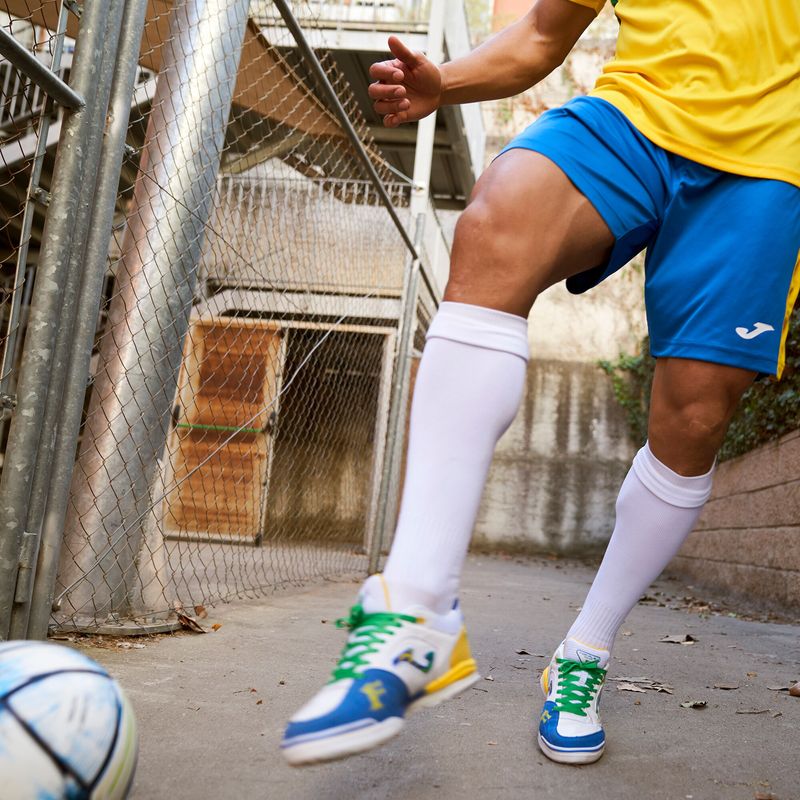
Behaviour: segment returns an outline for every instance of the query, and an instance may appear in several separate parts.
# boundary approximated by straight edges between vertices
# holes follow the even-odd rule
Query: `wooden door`
[[[230,539],[257,542],[262,535],[271,458],[271,433],[277,416],[283,358],[282,333],[275,323],[258,320],[215,318],[193,322],[186,340],[168,452],[167,487],[173,487],[166,500],[165,527],[169,533],[200,539]]]

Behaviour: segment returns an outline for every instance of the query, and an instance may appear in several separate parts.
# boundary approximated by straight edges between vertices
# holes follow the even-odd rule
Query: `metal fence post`
[[[81,191],[74,218],[69,262],[61,289],[61,312],[50,367],[50,376],[35,468],[33,473],[25,527],[23,555],[20,562],[9,634],[10,638],[22,638],[26,635],[35,567],[39,548],[42,519],[51,481],[53,447],[61,413],[63,388],[75,320],[75,309],[83,265],[85,247],[96,197],[94,187],[103,137],[104,120],[108,104],[124,1],[115,0],[109,4],[109,14],[102,56],[96,74],[95,91],[87,109],[90,119],[85,147]]]
[[[64,386],[61,418],[54,447],[50,490],[44,517],[26,634],[28,638],[45,638],[52,609],[54,587],[72,475],[94,339],[107,263],[118,187],[138,63],[138,56],[148,0],[130,0],[125,5],[109,106],[108,121],[97,178],[94,209],[83,264],[83,276],[76,307],[73,345]]]
[[[73,505],[67,519],[59,572],[60,586],[75,586],[63,599],[66,611],[76,615],[88,606],[92,616],[130,608],[129,590],[135,575],[135,562],[143,537],[144,518],[150,499],[150,489],[165,443],[197,276],[198,265],[228,121],[248,15],[249,1],[185,0],[173,6],[159,77],[123,246],[116,293],[109,312],[109,329],[101,348],[101,363],[93,391],[83,446],[72,482]]]
[[[390,536],[389,528],[394,522],[397,498],[391,494],[397,484],[402,464],[402,456],[416,321],[420,277],[425,280],[435,302],[437,296],[420,261],[429,199],[429,186],[432,162],[436,119],[435,112],[418,123],[410,213],[415,225],[414,248],[417,254],[406,277],[402,302],[402,315],[395,378],[387,434],[387,443],[377,516],[377,533],[372,540],[368,568],[370,573],[377,571],[382,549],[388,544]],[[432,0],[429,14],[428,57],[437,64],[443,60],[445,0]]]
[[[378,503],[376,533],[372,538],[368,564],[369,573],[375,573],[378,569],[382,549],[388,542],[393,521],[391,512],[395,505],[391,497],[392,490],[396,488],[403,447],[405,422],[405,410],[407,405],[418,300],[421,266],[418,258],[413,258],[405,279],[402,303],[402,315],[397,347],[394,383],[387,427],[387,444],[384,455],[384,462]],[[423,239],[425,218],[422,213],[416,217],[415,238],[415,248],[419,253]]]
[[[65,118],[51,189],[52,202],[49,206],[40,254],[25,346],[18,384],[18,405],[12,421],[7,448],[7,457],[0,482],[0,518],[2,522],[0,541],[0,640],[8,635],[33,474],[37,458],[54,348],[62,307],[62,289],[69,265],[74,220],[81,193],[86,144],[92,118],[89,108],[96,90],[96,67],[102,56],[109,14],[109,4],[103,0],[86,0],[71,73],[71,87],[86,99],[87,106]]]

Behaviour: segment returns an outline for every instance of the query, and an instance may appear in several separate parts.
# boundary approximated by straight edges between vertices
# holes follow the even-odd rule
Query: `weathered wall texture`
[[[630,265],[584,295],[576,296],[569,293],[563,283],[552,287],[537,299],[530,317],[529,338],[532,358],[596,363],[600,359],[615,359],[622,353],[637,353],[646,329],[646,323],[643,300],[643,278],[640,269]]]
[[[499,444],[484,495],[473,544],[480,549],[497,548],[507,550],[580,554],[603,549],[612,531],[614,501],[633,454],[623,413],[615,399],[608,379],[596,365],[586,363],[532,360],[528,373],[527,387],[519,415]]]
[[[800,430],[720,466],[715,477],[713,494],[696,527],[670,568],[672,572],[687,576],[697,583],[796,610],[800,617]]]

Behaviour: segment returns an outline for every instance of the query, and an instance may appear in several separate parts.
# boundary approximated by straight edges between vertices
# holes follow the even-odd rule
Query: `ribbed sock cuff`
[[[704,475],[689,477],[679,475],[657,459],[650,449],[649,442],[635,455],[632,467],[636,475],[645,487],[657,497],[674,506],[686,508],[698,508],[706,503],[711,494],[714,466]]]
[[[566,637],[577,640],[597,649],[611,651],[617,633],[627,616],[598,603],[591,603],[588,599]]]
[[[509,313],[473,305],[448,301],[442,303],[428,330],[427,338],[440,338],[487,349],[500,351],[518,356],[526,361],[529,359],[528,324],[526,319]]]

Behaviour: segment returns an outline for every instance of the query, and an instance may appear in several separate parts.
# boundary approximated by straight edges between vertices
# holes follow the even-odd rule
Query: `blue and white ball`
[[[120,687],[101,666],[74,649],[41,642],[11,641],[0,645],[0,796],[5,800],[115,800],[126,797],[133,779],[138,753],[138,741],[134,714]]]

